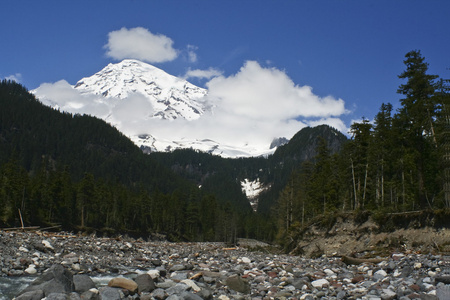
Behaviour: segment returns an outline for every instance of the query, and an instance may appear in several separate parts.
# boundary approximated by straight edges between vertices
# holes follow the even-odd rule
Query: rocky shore
[[[38,299],[170,299],[361,299],[450,299],[450,256],[407,251],[394,253],[376,260],[368,260],[326,255],[314,259],[297,256],[272,254],[260,247],[260,251],[251,251],[243,246],[228,248],[220,243],[176,243],[148,241],[123,237],[114,239],[91,236],[76,236],[68,233],[48,234],[42,233],[0,232],[0,276],[13,279],[28,276],[37,278],[27,288],[14,294],[17,300]],[[102,283],[91,280],[106,275],[109,281]]]

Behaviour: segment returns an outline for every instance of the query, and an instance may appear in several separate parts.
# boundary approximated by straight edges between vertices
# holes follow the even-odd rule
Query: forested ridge
[[[350,126],[351,138],[339,153],[331,154],[329,149],[323,141],[318,145],[315,162],[305,161],[300,169],[295,170],[279,196],[273,213],[278,223],[278,240],[282,243],[290,243],[298,230],[314,217],[330,215],[339,212],[352,212],[359,216],[363,212],[380,216],[390,213],[394,213],[427,210],[446,210],[450,209],[450,97],[449,80],[441,79],[437,76],[428,74],[428,65],[419,51],[410,51],[405,57],[406,70],[398,76],[405,82],[398,87],[401,107],[395,112],[391,103],[383,103],[372,124],[367,118]]]
[[[450,103],[448,82],[428,73],[428,65],[419,51],[410,51],[405,57],[406,70],[398,76],[405,81],[398,89],[401,107],[395,112],[391,103],[383,103],[373,122],[365,119],[351,125],[350,139],[335,129],[325,125],[300,130],[288,143],[279,147],[273,155],[267,157],[228,159],[187,149],[164,153],[145,154],[126,137],[110,125],[94,117],[62,113],[43,105],[21,85],[8,81],[1,81],[0,89],[0,227],[20,226],[19,209],[25,225],[51,226],[57,224],[66,230],[94,231],[107,234],[130,233],[146,236],[155,233],[166,234],[171,240],[216,240],[232,242],[237,237],[247,237],[284,243],[292,238],[297,230],[318,216],[344,212],[385,214],[395,212],[444,209],[450,208],[450,144],[449,107]],[[259,197],[258,212],[253,212],[239,185],[244,179],[260,181],[267,188]]]

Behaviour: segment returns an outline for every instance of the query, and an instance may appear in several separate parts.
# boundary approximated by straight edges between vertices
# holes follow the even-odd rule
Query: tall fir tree
[[[429,168],[433,161],[433,147],[437,146],[435,130],[435,122],[437,111],[437,104],[434,97],[437,85],[435,81],[438,76],[427,74],[428,68],[428,64],[417,49],[406,53],[404,62],[406,66],[406,70],[398,76],[401,79],[407,79],[406,83],[399,86],[398,93],[405,96],[400,102],[402,106],[397,115],[398,120],[401,127],[402,137],[403,144],[411,150],[407,153],[414,159],[417,189],[415,198],[419,207],[423,208],[431,206],[430,198],[434,196],[434,191],[432,186],[436,176]]]

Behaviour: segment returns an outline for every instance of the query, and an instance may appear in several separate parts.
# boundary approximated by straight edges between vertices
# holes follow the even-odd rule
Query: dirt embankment
[[[373,214],[367,213],[330,215],[299,230],[295,240],[298,241],[291,253],[303,255],[309,257],[316,257],[324,254],[328,256],[346,256],[350,255],[381,256],[395,252],[432,253],[450,254],[450,211],[421,211],[397,214]]]

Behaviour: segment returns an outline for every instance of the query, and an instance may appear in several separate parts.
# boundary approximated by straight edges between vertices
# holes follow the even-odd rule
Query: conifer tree
[[[383,207],[386,202],[387,188],[390,179],[392,150],[395,146],[395,140],[392,133],[392,123],[393,119],[392,112],[393,108],[392,104],[388,103],[387,104],[383,103],[380,108],[380,110],[375,117],[374,122],[373,142],[371,146],[370,153],[375,169],[375,182],[373,183],[375,186],[375,208]]]
[[[426,176],[428,175],[436,177],[436,174],[430,174],[427,169],[427,164],[431,163],[434,149],[437,145],[435,130],[435,122],[437,111],[437,104],[434,97],[437,86],[435,80],[438,76],[427,74],[428,69],[428,65],[418,49],[407,53],[404,62],[406,66],[406,70],[398,76],[401,79],[407,79],[406,83],[399,86],[398,93],[406,97],[400,100],[402,105],[397,116],[402,132],[402,137],[404,145],[412,150],[409,154],[414,161],[416,172],[417,191],[416,196],[419,206],[423,208],[431,205],[430,198],[434,191],[431,186],[434,179]]]

